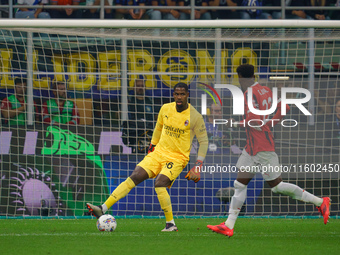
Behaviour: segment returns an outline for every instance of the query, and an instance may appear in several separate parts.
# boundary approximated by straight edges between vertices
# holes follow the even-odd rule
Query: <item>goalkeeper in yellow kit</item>
[[[156,178],[155,183],[155,189],[161,207],[164,212],[166,220],[166,227],[161,231],[178,231],[173,218],[172,207],[170,197],[166,189],[171,187],[173,183],[188,163],[193,137],[196,136],[200,145],[195,166],[189,171],[185,178],[198,182],[200,179],[200,170],[208,148],[208,140],[204,121],[202,115],[193,107],[188,102],[188,86],[184,83],[178,83],[174,88],[173,94],[175,102],[164,104],[160,110],[152,138],[148,153],[140,163],[136,167],[131,175],[115,189],[103,205],[97,207],[87,202],[87,207],[92,214],[98,218],[102,215],[119,200],[127,195],[131,189],[148,178]]]

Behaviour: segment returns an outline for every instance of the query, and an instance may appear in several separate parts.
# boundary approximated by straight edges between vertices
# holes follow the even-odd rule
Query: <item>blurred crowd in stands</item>
[[[11,14],[15,18],[60,18],[64,19],[69,18],[80,18],[89,19],[94,18],[117,19],[129,19],[176,20],[199,19],[209,20],[212,19],[279,19],[283,18],[290,19],[331,20],[335,20],[340,19],[340,9],[336,8],[340,6],[340,0],[285,0],[285,13],[282,16],[281,4],[282,0],[195,0],[194,14],[191,14],[191,0],[103,0],[103,6],[100,0],[15,0],[13,4],[13,12],[9,12],[9,7],[0,7],[1,17],[10,17]],[[9,0],[1,0],[1,5],[9,5]],[[312,9],[304,9],[303,6],[310,7],[319,7]],[[101,4],[104,11],[102,15],[100,13]],[[323,7],[336,7],[333,9],[323,9]],[[42,5],[42,8],[33,7],[35,5]],[[33,8],[20,7],[20,5],[25,6],[31,6]],[[249,9],[242,9],[237,7],[247,7],[248,5]],[[211,7],[208,9],[200,9],[200,7]],[[264,9],[254,8],[255,7],[265,7]],[[296,9],[286,9],[296,6]],[[223,7],[230,7],[224,10]],[[60,9],[55,7],[60,5]],[[98,6],[92,8],[89,6]],[[185,6],[189,8],[180,8]],[[230,9],[233,7],[239,9]],[[118,8],[121,6],[126,8]],[[84,8],[79,7],[84,5]],[[275,9],[268,9],[271,7]]]

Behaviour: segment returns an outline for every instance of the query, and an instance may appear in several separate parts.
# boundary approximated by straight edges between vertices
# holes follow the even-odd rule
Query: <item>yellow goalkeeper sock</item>
[[[125,181],[120,184],[112,193],[108,199],[106,200],[104,204],[108,207],[106,208],[111,208],[114,204],[122,198],[126,196],[131,190],[133,188],[136,186],[135,184],[129,176]]]
[[[165,187],[156,187],[155,190],[157,194],[158,199],[162,209],[164,212],[166,218],[166,222],[169,222],[173,220],[172,206],[171,203],[170,197]]]

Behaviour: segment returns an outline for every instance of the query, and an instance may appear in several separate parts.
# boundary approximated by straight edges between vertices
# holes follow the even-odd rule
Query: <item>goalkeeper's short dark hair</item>
[[[244,64],[239,66],[238,66],[237,70],[236,70],[238,74],[239,74],[244,78],[253,78],[254,76],[254,66],[250,64]]]
[[[182,83],[178,83],[174,86],[174,90],[177,88],[184,88],[187,93],[188,91],[188,85],[185,83],[180,82]]]

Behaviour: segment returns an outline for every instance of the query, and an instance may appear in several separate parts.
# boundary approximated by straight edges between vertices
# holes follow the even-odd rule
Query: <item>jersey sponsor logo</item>
[[[180,135],[185,133],[185,130],[184,129],[176,128],[172,126],[167,126],[169,125],[164,124],[163,127],[165,130],[165,134],[172,137],[179,138],[180,138]]]
[[[174,132],[181,134],[184,134],[185,132],[185,130],[184,129],[176,128],[172,126],[167,126],[169,125],[164,124],[164,128],[169,131]]]

